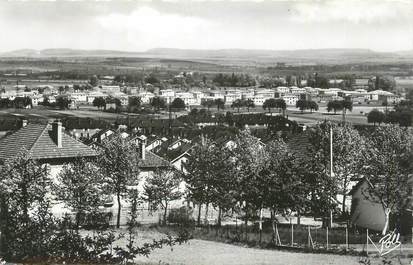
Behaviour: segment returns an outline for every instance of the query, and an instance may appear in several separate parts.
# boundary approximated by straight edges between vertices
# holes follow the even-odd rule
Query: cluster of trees
[[[46,261],[77,263],[109,263],[127,261],[138,255],[148,255],[150,251],[163,245],[179,243],[186,240],[188,235],[181,235],[176,238],[168,237],[140,247],[136,245],[135,235],[133,231],[136,225],[138,191],[134,188],[139,181],[138,154],[138,146],[117,134],[110,141],[106,141],[98,158],[89,160],[81,159],[65,165],[55,181],[50,178],[49,167],[41,164],[31,158],[27,152],[23,152],[16,157],[6,160],[0,166],[0,224],[1,240],[0,244],[2,256],[9,261]],[[128,228],[127,247],[113,246],[115,242],[123,236],[107,230],[107,226],[102,226],[102,219],[107,218],[99,210],[106,195],[116,196],[118,204],[117,227],[119,229],[122,204],[121,198],[132,201],[132,206]],[[146,198],[153,201],[153,205],[163,202],[164,188],[174,187],[164,174],[161,181],[158,173],[149,179],[145,188]],[[62,202],[76,214],[73,220],[69,215],[61,219],[54,217],[50,209],[52,204],[57,202]],[[82,235],[78,229],[89,224],[93,225],[92,229],[102,229],[90,235]],[[175,197],[167,197],[173,199],[178,195],[172,192]]]
[[[369,123],[377,124],[379,125],[382,123],[398,124],[406,127],[411,126],[413,122],[413,105],[411,101],[403,101],[395,106],[394,110],[388,111],[383,112],[377,109],[373,109],[373,110],[369,112],[367,118]]]
[[[232,75],[219,73],[213,78],[213,82],[217,85],[220,86],[241,87],[245,87],[254,86],[257,84],[256,83],[255,79],[251,77],[247,74],[236,74],[234,73],[230,74]]]
[[[44,97],[44,99],[42,103],[42,105],[55,108],[56,107],[58,107],[60,109],[68,109],[72,101],[67,95],[60,95],[56,97],[56,101],[52,103],[50,102],[48,96]]]
[[[280,112],[282,109],[283,113],[286,109],[286,101],[285,103],[284,99],[279,99],[272,98],[265,100],[265,102],[263,104],[263,109],[266,110],[268,109],[269,113],[271,113],[271,109],[278,109]]]
[[[336,112],[338,111],[342,111],[343,117],[344,120],[345,118],[346,112],[347,110],[352,111],[353,107],[353,102],[350,100],[344,99],[346,100],[333,100],[328,102],[327,105],[327,111],[329,112],[334,111],[334,114],[338,113]]]
[[[11,100],[7,98],[4,98],[0,99],[0,108],[25,108],[29,106],[32,106],[32,102],[31,98],[27,97],[17,97],[13,100]]]
[[[300,109],[303,114],[304,109],[305,110],[310,109],[311,112],[315,111],[313,110],[317,111],[319,107],[318,108],[318,104],[314,101],[302,99],[301,99],[296,102],[296,107]]]
[[[263,209],[270,209],[273,223],[276,215],[288,216],[292,214],[319,217],[329,216],[330,210],[346,216],[345,200],[350,187],[350,180],[358,180],[365,176],[372,184],[372,189],[365,194],[396,214],[401,213],[407,204],[410,187],[406,184],[413,167],[409,161],[413,154],[413,132],[394,126],[376,128],[373,133],[361,134],[349,125],[338,126],[330,123],[322,123],[309,133],[310,145],[306,159],[296,157],[282,139],[276,139],[264,145],[248,131],[243,131],[235,137],[233,145],[220,146],[208,139],[196,146],[186,165],[187,173],[184,177],[187,184],[188,199],[199,205],[211,205],[219,209],[220,213],[236,212],[243,215],[245,222],[259,217],[259,212]],[[333,147],[334,161],[332,171],[330,169],[330,130],[333,130]],[[390,191],[398,190],[396,195],[385,189],[391,187]],[[343,200],[336,200],[339,194]],[[199,212],[198,223],[202,219]]]
[[[218,111],[225,108],[225,103],[223,99],[219,98],[217,99],[211,99],[203,100],[201,103],[202,106],[207,108],[209,111],[211,107],[216,107]]]
[[[232,102],[231,106],[234,110],[236,107],[239,113],[240,108],[244,107],[247,108],[248,112],[250,111],[250,108],[255,108],[255,104],[253,100],[251,99],[238,99],[233,102]]]
[[[97,97],[93,100],[92,104],[98,108],[99,109],[104,108],[102,109],[106,110],[107,104],[114,104],[117,110],[121,105],[121,103],[120,99],[109,96],[110,97],[103,98],[105,97]],[[135,98],[131,98],[133,99],[129,100],[129,106],[131,106],[131,108],[136,108],[140,106],[140,98],[137,102]]]

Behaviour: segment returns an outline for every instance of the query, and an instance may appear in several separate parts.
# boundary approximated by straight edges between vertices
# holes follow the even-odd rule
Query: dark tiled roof
[[[20,152],[25,150],[29,151],[33,159],[49,159],[62,158],[85,157],[97,156],[94,150],[66,134],[62,128],[62,147],[58,148],[52,137],[51,126],[47,124],[28,124],[28,125],[5,137],[0,140],[0,159],[3,160],[16,156]]]
[[[139,160],[138,164],[140,168],[153,168],[166,167],[170,166],[170,163],[166,160],[150,151],[146,150],[145,151],[145,159],[143,160]],[[90,144],[99,152],[100,152],[104,150],[104,145],[100,143],[94,142]]]
[[[291,153],[301,160],[304,161],[308,160],[311,154],[310,153],[311,144],[309,140],[309,136],[308,133],[304,132],[302,133],[294,134],[287,140],[287,144],[289,149]]]
[[[151,168],[166,167],[170,166],[170,163],[166,160],[150,151],[146,151],[145,154],[145,159],[143,160],[139,160],[139,167],[142,168]]]

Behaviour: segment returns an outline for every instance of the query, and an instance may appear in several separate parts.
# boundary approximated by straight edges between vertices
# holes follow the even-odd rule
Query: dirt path
[[[147,258],[143,257],[139,257],[136,261],[144,263],[182,265],[247,265],[319,265],[323,264],[340,265],[359,265],[360,257],[320,254],[314,254],[287,252],[288,251],[267,250],[248,248],[227,244],[201,240],[190,240],[188,244],[173,247],[173,251],[166,247],[162,249],[156,250]]]

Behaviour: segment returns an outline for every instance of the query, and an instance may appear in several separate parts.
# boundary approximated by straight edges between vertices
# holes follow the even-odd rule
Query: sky
[[[131,0],[93,1],[29,1],[0,1],[0,52],[22,49],[69,48],[78,49],[100,49],[134,51],[145,51],[152,48],[215,49],[229,49],[233,48],[246,49],[285,50],[334,48],[363,48],[386,52],[406,50],[413,50],[413,0],[293,0],[288,1],[248,0],[241,1],[209,0],[153,0],[135,1]]]

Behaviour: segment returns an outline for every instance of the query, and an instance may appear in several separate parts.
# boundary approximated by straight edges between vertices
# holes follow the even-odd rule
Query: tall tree
[[[160,169],[156,170],[153,175],[148,178],[144,186],[144,192],[145,200],[148,201],[153,209],[158,209],[159,207],[164,210],[163,219],[164,224],[166,224],[167,216],[167,212],[170,202],[181,198],[182,194],[183,193],[179,190],[179,186],[182,180],[181,175],[178,171],[171,167],[170,168]]]
[[[334,111],[334,113],[335,115],[337,111],[339,111],[343,110],[343,106],[342,102],[337,100],[332,100],[334,101],[329,101],[327,104],[327,111],[329,112]]]
[[[259,188],[262,182],[260,180],[260,174],[264,167],[266,159],[263,159],[266,155],[265,149],[262,145],[258,138],[254,137],[249,130],[244,130],[237,135],[235,139],[235,147],[232,149],[234,165],[234,173],[235,179],[232,184],[236,187],[236,197],[243,209],[245,214],[245,222],[246,228],[252,212],[253,212],[262,207],[263,199],[263,195]]]
[[[151,99],[150,105],[157,111],[159,111],[161,109],[165,109],[166,107],[166,103],[164,99],[159,97],[155,97]]]
[[[216,105],[218,112],[220,109],[224,109],[225,105],[225,101],[224,103],[223,99],[219,98],[217,99],[215,99],[215,107]]]
[[[303,168],[300,162],[289,151],[287,146],[282,139],[274,140],[266,145],[267,157],[267,161],[261,175],[262,175],[262,186],[260,189],[264,195],[264,206],[269,208],[271,211],[271,217],[273,225],[273,233],[274,231],[274,216],[279,213],[283,216],[290,216],[293,212],[300,213],[304,212],[308,208],[309,200],[309,188],[306,182]]]
[[[305,112],[303,111],[309,108],[309,103],[308,101],[304,99],[301,99],[297,101],[296,104],[296,108],[299,108],[301,112],[301,113]]]
[[[374,109],[368,113],[367,119],[368,123],[373,123],[375,126],[377,122],[379,125],[383,122],[384,122],[386,117],[385,114],[377,109]]]
[[[106,185],[106,189],[112,194],[116,196],[118,205],[117,222],[117,229],[120,225],[120,217],[122,205],[121,199],[127,192],[129,186],[133,186],[139,184],[139,172],[138,161],[139,163],[138,147],[132,142],[128,141],[128,139],[124,139],[121,134],[118,132],[103,142],[103,150],[97,164],[100,166]]]
[[[238,114],[240,109],[240,108],[244,106],[242,105],[244,105],[242,100],[240,99],[236,99],[238,100],[233,101],[231,105],[232,108],[234,108],[232,109],[237,108]]]
[[[208,110],[215,105],[215,101],[211,99],[206,99],[208,100],[203,100],[201,103],[201,105],[207,108]]]
[[[186,107],[184,100],[183,100],[180,98],[175,98],[170,105],[170,108],[177,111],[184,110]]]
[[[12,258],[15,254],[23,256],[13,258],[21,258],[25,256],[35,255],[34,251],[36,244],[40,247],[38,241],[42,235],[38,230],[41,227],[35,227],[42,224],[36,222],[35,217],[39,211],[48,211],[49,202],[47,193],[50,188],[49,168],[44,166],[33,160],[28,152],[22,151],[16,157],[6,160],[0,169],[0,212],[1,250],[3,255],[7,258]],[[47,229],[42,226],[41,229]]]
[[[96,165],[89,161],[83,159],[79,159],[72,163],[64,165],[62,170],[57,177],[57,182],[53,185],[53,189],[52,191],[58,200],[62,201],[76,213],[76,227],[79,227],[83,218],[88,214],[96,212],[99,206],[102,205],[102,198],[104,190],[104,186],[103,179]]]
[[[252,99],[248,99],[245,101],[245,105],[249,113],[250,109],[251,108],[255,108],[255,104],[253,100]]]
[[[96,97],[93,101],[93,106],[97,107],[98,109],[103,108],[106,106],[106,103],[104,98],[102,97]]]
[[[311,134],[311,141],[313,150],[319,161],[323,161],[327,175],[331,175],[330,169],[332,172],[333,180],[336,184],[338,189],[337,195],[340,195],[341,199],[341,209],[342,213],[346,213],[346,199],[350,186],[350,181],[360,179],[361,177],[360,171],[362,167],[364,155],[366,154],[367,150],[365,139],[350,125],[338,126],[328,122],[317,125]],[[331,148],[330,143],[330,128],[332,132],[333,169],[331,169],[329,164],[330,158],[330,152]]]
[[[278,106],[276,99],[272,98],[269,99],[265,100],[265,102],[263,104],[263,109],[266,110],[268,109],[269,113],[271,113],[271,109],[279,107]]]
[[[381,204],[386,215],[386,224],[383,230],[383,235],[387,232],[390,215],[400,216],[407,206],[411,199],[412,189],[411,180],[413,169],[413,134],[411,130],[397,126],[391,125],[390,126],[378,127],[369,135],[369,144],[368,153],[362,172],[366,178],[370,186],[364,193],[366,197],[370,200]]]
[[[343,109],[342,108],[343,116],[343,122],[347,121],[345,120],[346,116],[346,111],[349,110],[347,111],[352,111],[353,107],[353,103],[351,99],[346,99],[342,101],[342,105]]]
[[[318,111],[319,107],[317,103],[314,101],[309,101],[309,109],[311,110],[311,114],[313,111]]]
[[[132,96],[128,98],[128,105],[130,110],[132,111],[136,111],[141,105],[141,98],[136,96]]]

